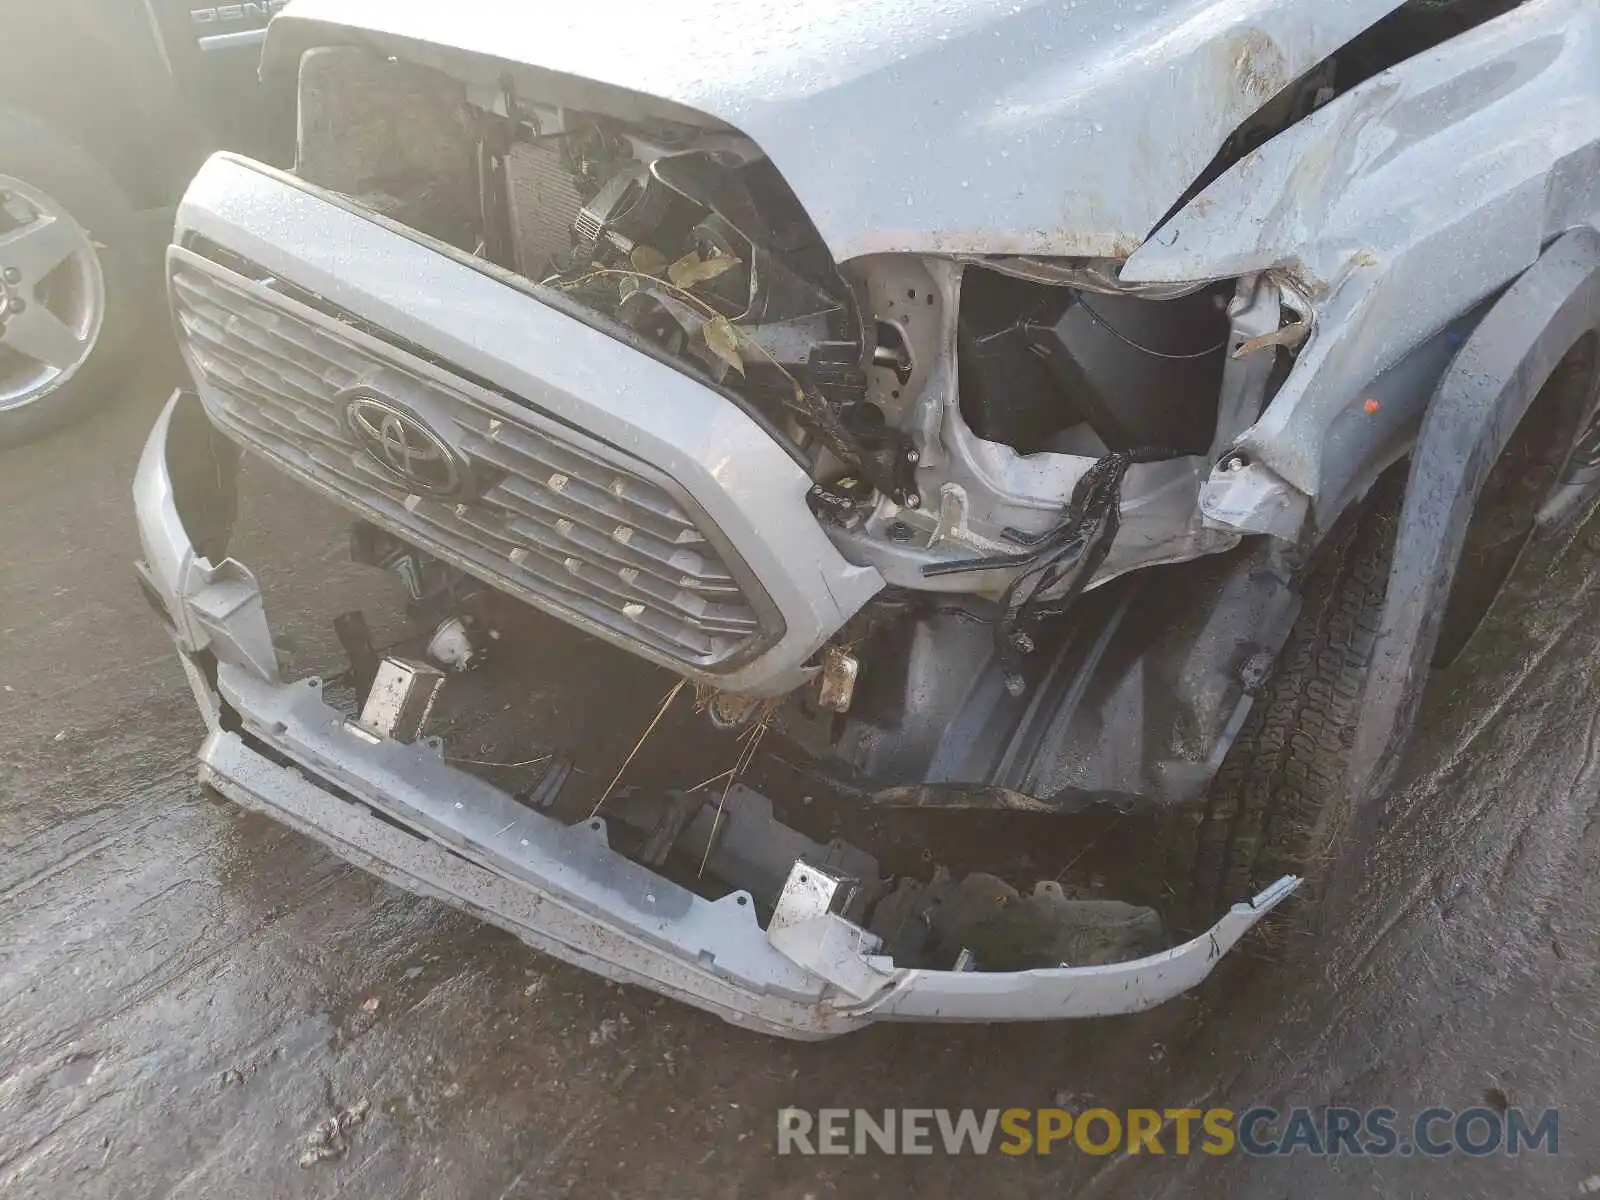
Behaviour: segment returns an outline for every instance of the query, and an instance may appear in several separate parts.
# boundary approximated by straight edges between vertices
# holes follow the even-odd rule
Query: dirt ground
[[[1144,1017],[1010,1028],[882,1027],[817,1046],[765,1040],[637,990],[615,987],[548,959],[452,910],[383,886],[300,838],[199,794],[191,759],[202,730],[165,637],[134,586],[130,481],[140,444],[175,370],[160,362],[97,420],[0,458],[0,1192],[3,1196],[387,1195],[392,1197],[743,1196],[1575,1196],[1600,1187],[1600,1150],[1591,1134],[1600,1067],[1595,1038],[1600,890],[1595,880],[1600,747],[1600,522],[1547,550],[1520,577],[1524,598],[1438,686],[1358,901],[1328,940],[1279,937],[1273,961],[1241,956],[1204,991]],[[1300,1104],[1560,1107],[1560,1153],[1509,1158],[1090,1158],[1071,1150],[1025,1160],[777,1157],[775,1119],[782,1106],[1164,1107]],[[347,562],[343,518],[259,469],[249,474],[243,533],[292,673],[338,667],[331,615],[361,604],[378,624],[401,620],[388,580]],[[614,770],[664,691],[664,676],[552,629],[537,650],[539,702],[507,712],[531,743],[567,745],[591,782]],[[925,835],[971,848],[1009,839],[1040,874],[1086,870],[1125,835],[1104,817],[1004,828],[950,820]],[[728,748],[685,719],[637,778],[685,786],[728,765]],[[349,1114],[339,1154],[302,1166],[313,1130],[340,1111]],[[761,770],[783,774],[776,748]]]

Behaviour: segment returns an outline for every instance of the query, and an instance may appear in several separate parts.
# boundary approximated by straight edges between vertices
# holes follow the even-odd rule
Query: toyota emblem
[[[347,403],[346,420],[352,434],[375,466],[384,474],[414,491],[446,496],[458,490],[462,481],[460,459],[448,443],[415,415],[393,402],[375,394],[363,392],[354,395]]]

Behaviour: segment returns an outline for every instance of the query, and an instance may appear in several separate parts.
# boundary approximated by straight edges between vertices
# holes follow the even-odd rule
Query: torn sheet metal
[[[1342,425],[1363,421],[1363,387],[1531,265],[1552,236],[1600,220],[1600,11],[1590,0],[1531,0],[1514,11],[1369,79],[1250,153],[1164,225],[1125,263],[1122,280],[1149,283],[1224,277],[1277,268],[1304,285],[1316,301],[1316,325],[1288,378],[1262,417],[1236,444],[1250,457],[1311,498],[1345,487],[1364,439],[1340,435]],[[1429,387],[1386,400],[1386,420],[1419,420]]]

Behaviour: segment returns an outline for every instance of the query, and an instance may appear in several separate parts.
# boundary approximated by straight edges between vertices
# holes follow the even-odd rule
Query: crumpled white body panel
[[[295,0],[269,38],[269,61],[295,52],[304,19],[348,27],[381,45],[420,44],[539,68],[542,98],[604,104],[589,80],[710,116],[751,137],[782,171],[838,261],[878,252],[1125,256],[1140,244],[1240,123],[1277,92],[1392,9],[1398,0],[1145,0],[801,0],[776,6],[759,0],[710,0],[687,8],[654,0],[593,0],[580,4],[531,4],[524,0],[458,0],[442,5],[369,0]]]
[[[1121,278],[1136,282],[1186,280],[1284,268],[1316,299],[1316,327],[1270,407],[1237,444],[1248,457],[1330,510],[1350,481],[1382,465],[1379,447],[1408,445],[1402,429],[1420,419],[1420,404],[1368,414],[1363,407],[1369,383],[1532,264],[1548,242],[1565,230],[1600,220],[1600,8],[1591,0],[1530,0],[1517,9],[1369,79],[1247,155],[1166,223],[1125,265]]]

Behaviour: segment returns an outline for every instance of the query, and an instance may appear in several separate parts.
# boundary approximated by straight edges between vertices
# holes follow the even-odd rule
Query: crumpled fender
[[[1424,51],[1359,84],[1247,154],[1163,225],[1129,258],[1119,277],[1126,283],[1167,283],[1276,269],[1311,299],[1315,322],[1290,374],[1256,422],[1234,442],[1255,468],[1314,501],[1320,527],[1330,528],[1351,485],[1371,481],[1366,468],[1409,440],[1431,394],[1425,387],[1390,389],[1377,416],[1363,410],[1372,385],[1421,348],[1471,310],[1519,277],[1561,232],[1592,221],[1600,208],[1600,92],[1600,8],[1590,0],[1530,0],[1503,15]]]
[[[1588,334],[1600,332],[1600,231],[1586,226],[1563,235],[1494,304],[1455,357],[1433,392],[1413,455],[1377,644],[1356,734],[1350,791],[1357,808],[1351,846],[1365,845],[1377,819],[1378,799],[1392,781],[1420,702],[1473,509],[1490,470],[1541,389],[1573,346]]]

